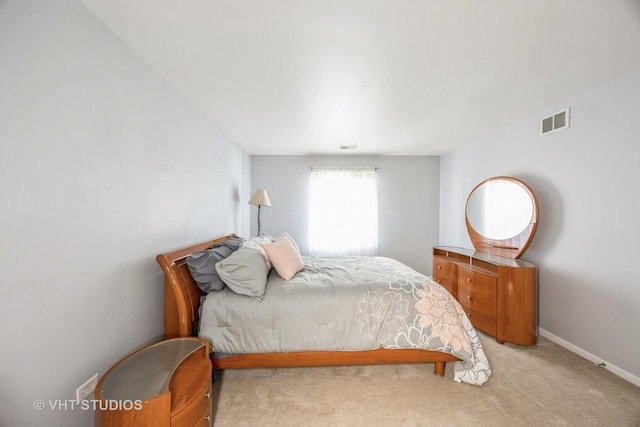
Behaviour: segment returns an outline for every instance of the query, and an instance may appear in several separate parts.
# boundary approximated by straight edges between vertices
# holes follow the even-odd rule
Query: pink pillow
[[[276,271],[285,280],[289,280],[294,277],[296,273],[300,271],[304,268],[304,264],[296,246],[290,237],[285,233],[277,238],[275,242],[271,243],[263,243],[262,246]]]

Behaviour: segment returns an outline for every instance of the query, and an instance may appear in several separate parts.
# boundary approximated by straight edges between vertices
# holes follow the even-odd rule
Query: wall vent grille
[[[570,109],[568,108],[557,113],[547,117],[541,119],[540,124],[540,136],[550,133],[570,127],[569,126]]]

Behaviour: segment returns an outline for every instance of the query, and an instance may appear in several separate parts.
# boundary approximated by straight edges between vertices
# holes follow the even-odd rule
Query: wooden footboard
[[[247,354],[212,360],[213,367],[219,369],[238,368],[295,367],[318,366],[363,365],[409,363],[422,363],[435,362],[434,374],[440,376],[444,375],[446,361],[456,361],[461,360],[453,355],[439,352],[415,349],[399,349],[393,350],[379,349],[367,351],[325,351],[281,353]]]
[[[412,349],[391,350],[380,349],[368,351],[333,351],[247,354],[212,360],[213,367],[218,369],[309,366],[323,366],[373,364],[417,363],[435,362],[434,372],[437,376],[444,376],[445,362],[461,360],[452,355],[435,351]],[[204,294],[195,283],[186,265],[186,258],[192,253],[206,249],[212,245],[233,237],[228,235],[223,237],[207,241],[193,246],[157,256],[156,260],[162,268],[165,274],[164,283],[165,288],[164,301],[164,339],[197,335],[198,309],[200,305],[200,299]]]

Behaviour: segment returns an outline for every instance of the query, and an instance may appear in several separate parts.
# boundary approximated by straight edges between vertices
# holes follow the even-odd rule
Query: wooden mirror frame
[[[477,251],[515,259],[519,258],[525,251],[531,242],[537,229],[538,217],[538,202],[534,192],[523,182],[513,177],[501,176],[497,176],[483,181],[476,186],[469,195],[465,207],[465,222],[469,235],[474,247]],[[520,186],[527,192],[531,199],[533,206],[533,211],[531,219],[529,223],[521,232],[514,236],[504,239],[491,239],[481,234],[473,228],[469,220],[468,213],[468,205],[471,197],[477,189],[486,184],[497,180],[503,180],[510,181]]]

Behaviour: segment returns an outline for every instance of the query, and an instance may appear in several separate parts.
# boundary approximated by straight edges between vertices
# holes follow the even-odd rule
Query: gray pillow
[[[198,286],[203,292],[208,293],[214,291],[220,291],[225,287],[225,283],[221,279],[215,268],[216,263],[230,256],[234,252],[228,246],[220,245],[206,250],[193,253],[186,260],[187,266],[191,275]]]
[[[226,286],[220,278],[215,268],[215,264],[229,256],[233,252],[239,249],[243,243],[243,239],[234,234],[233,237],[213,245],[207,250],[193,253],[187,258],[186,262],[191,275],[198,286],[203,292],[208,293],[214,291],[220,291]]]
[[[235,251],[239,249],[243,244],[243,240],[242,238],[235,235],[232,235],[234,236],[230,238],[214,245],[211,247],[213,248],[217,246],[225,246],[229,248],[233,251]]]
[[[216,264],[216,270],[223,281],[231,290],[238,294],[252,297],[260,301],[263,299],[266,288],[268,269],[264,256],[259,249],[252,247],[242,247],[234,252],[228,257]]]

